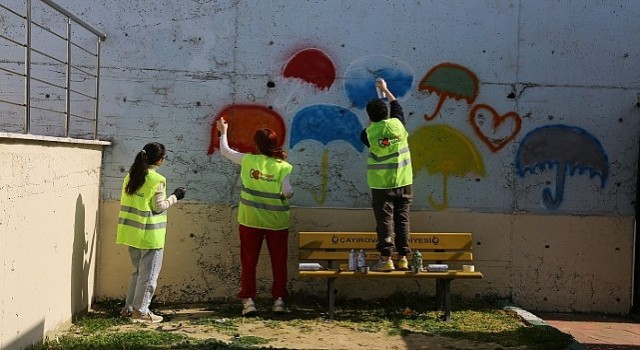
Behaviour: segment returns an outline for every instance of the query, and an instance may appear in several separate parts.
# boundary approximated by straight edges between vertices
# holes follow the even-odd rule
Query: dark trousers
[[[376,221],[376,229],[378,240],[376,248],[383,256],[390,256],[394,249],[402,256],[406,255],[411,252],[409,245],[410,223],[410,209],[412,201],[412,185],[405,186],[391,189],[372,189],[372,205],[374,214]]]

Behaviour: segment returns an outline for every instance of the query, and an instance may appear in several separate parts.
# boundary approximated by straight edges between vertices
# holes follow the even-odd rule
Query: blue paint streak
[[[413,77],[411,73],[394,68],[383,68],[378,70],[372,71],[366,67],[359,67],[354,69],[349,70],[344,77],[345,81],[345,90],[348,98],[354,106],[359,109],[364,109],[367,103],[373,99],[377,98],[375,86],[375,81],[378,77],[382,77],[387,83],[389,89],[397,99],[406,95],[412,87]]]
[[[296,113],[291,125],[290,138],[290,148],[292,148],[299,142],[309,139],[318,141],[325,145],[332,141],[339,140],[346,141],[360,152],[362,152],[364,147],[360,140],[360,134],[363,128],[357,116],[348,109],[337,105],[319,104],[306,107]]]

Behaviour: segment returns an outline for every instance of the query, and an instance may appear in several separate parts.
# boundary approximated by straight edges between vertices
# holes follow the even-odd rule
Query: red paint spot
[[[298,52],[288,61],[283,70],[283,77],[289,77],[298,78],[315,85],[321,90],[326,89],[328,90],[335,80],[336,72],[335,66],[329,57],[325,53],[318,49],[310,48]]]
[[[276,112],[264,106],[254,105],[232,105],[223,109],[216,117],[213,122],[211,142],[208,151],[209,155],[213,154],[216,148],[219,148],[219,140],[218,131],[215,124],[222,116],[229,125],[228,130],[228,139],[230,147],[242,153],[257,153],[253,140],[256,130],[264,128],[268,128],[274,131],[279,137],[279,146],[283,146],[286,133],[285,125],[281,116]]]

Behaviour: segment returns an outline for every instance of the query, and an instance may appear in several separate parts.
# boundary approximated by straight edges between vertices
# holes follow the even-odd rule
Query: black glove
[[[173,195],[175,195],[178,200],[179,200],[183,199],[186,193],[186,188],[182,187],[177,187],[173,193]]]

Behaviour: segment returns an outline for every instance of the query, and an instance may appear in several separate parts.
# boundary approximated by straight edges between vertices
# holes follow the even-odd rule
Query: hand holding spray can
[[[385,94],[382,91],[379,86],[386,82],[381,78],[377,78],[375,81],[376,90],[378,98],[383,99],[381,98],[386,98]]]

